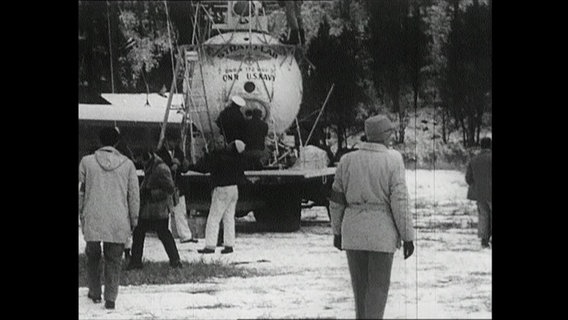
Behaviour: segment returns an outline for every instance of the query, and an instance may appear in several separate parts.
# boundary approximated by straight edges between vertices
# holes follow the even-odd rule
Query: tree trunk
[[[448,140],[447,133],[447,129],[446,118],[447,120],[446,112],[447,112],[445,108],[442,108],[442,140],[444,144],[447,144]]]
[[[460,119],[459,121],[461,126],[462,132],[463,143],[464,147],[465,147],[469,146],[466,144],[468,143],[467,138],[467,131],[465,123],[463,119]]]
[[[406,128],[405,119],[405,111],[401,111],[398,113],[399,119],[399,128],[398,133],[399,131],[398,143],[403,144],[405,140],[405,126]]]

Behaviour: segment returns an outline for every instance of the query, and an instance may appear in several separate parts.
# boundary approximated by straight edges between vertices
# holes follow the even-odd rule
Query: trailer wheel
[[[277,224],[275,227],[275,231],[288,232],[292,232],[296,231],[300,229],[301,221],[301,199],[292,199],[282,207],[281,212],[280,219],[277,219]]]
[[[259,210],[255,210],[254,213],[255,220],[259,223],[267,226],[270,231],[281,232],[293,232],[300,229],[301,215],[301,200],[297,193],[298,192],[293,192],[282,193],[278,196],[270,197],[267,201],[267,207]]]

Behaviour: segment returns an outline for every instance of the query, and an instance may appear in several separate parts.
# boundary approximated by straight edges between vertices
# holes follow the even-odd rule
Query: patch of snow
[[[106,311],[103,304],[94,304],[87,297],[87,288],[79,287],[79,319],[213,319],[262,318],[353,318],[355,314],[353,296],[345,253],[334,248],[329,221],[325,208],[315,207],[302,210],[302,229],[292,233],[238,232],[244,227],[255,223],[252,213],[237,219],[237,236],[234,253],[221,256],[219,247],[214,255],[200,255],[196,250],[205,246],[202,238],[197,244],[176,242],[183,261],[215,261],[263,271],[266,275],[247,278],[213,278],[201,283],[162,285],[120,286],[115,310]],[[463,173],[456,171],[409,171],[407,175],[408,189],[412,204],[411,209],[415,214],[416,230],[415,253],[408,260],[403,259],[401,249],[395,253],[389,295],[384,318],[491,318],[491,249],[482,249],[475,228],[477,218],[474,203],[465,199],[467,187],[463,181]],[[160,242],[155,235],[148,235],[145,242],[144,258],[153,261],[167,261],[167,256]],[[79,254],[84,252],[85,243],[79,231]],[[421,205],[417,213],[414,209],[415,200]]]

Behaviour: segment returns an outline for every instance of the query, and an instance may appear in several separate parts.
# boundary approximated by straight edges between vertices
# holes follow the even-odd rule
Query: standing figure
[[[482,149],[480,153],[471,159],[467,167],[465,179],[469,186],[468,199],[476,200],[478,211],[478,236],[481,240],[481,244],[483,248],[488,248],[490,239],[492,235],[492,151],[492,142],[490,137],[481,138],[480,144]]]
[[[261,119],[262,111],[258,109],[251,110],[251,118],[245,121],[245,141],[246,147],[243,154],[246,165],[246,169],[258,170],[262,169],[270,154],[266,149],[265,140],[268,133],[268,124]]]
[[[82,158],[79,165],[79,212],[83,235],[86,242],[87,273],[89,292],[87,296],[96,303],[101,302],[101,272],[100,268],[101,254],[101,242],[103,243],[104,265],[104,290],[105,308],[114,310],[120,281],[121,264],[124,245],[137,225],[140,206],[138,177],[133,162],[117,151],[114,146],[119,142],[119,133],[113,128],[108,127],[102,129],[99,135],[99,139],[103,146],[92,154]]]
[[[189,161],[184,155],[183,151],[180,146],[181,140],[181,136],[179,132],[174,129],[167,129],[166,131],[164,144],[162,146],[156,153],[166,164],[170,169],[174,181],[175,189],[173,196],[174,209],[172,213],[172,221],[175,225],[175,229],[180,239],[180,243],[193,242],[198,242],[194,238],[189,227],[188,218],[185,203],[185,196],[180,195],[180,187],[179,186],[181,174],[187,172],[189,168]]]
[[[134,230],[131,258],[126,270],[139,269],[143,268],[142,260],[145,236],[148,231],[155,231],[163,245],[168,256],[171,268],[182,268],[179,254],[173,237],[168,228],[169,217],[170,213],[173,209],[173,203],[174,183],[169,168],[159,156],[152,152],[146,152],[143,154],[144,168],[144,179],[140,187],[140,196],[141,200],[140,215],[139,221],[137,226]]]
[[[214,253],[216,248],[221,220],[223,221],[223,244],[224,248],[220,253],[232,253],[235,241],[235,213],[238,196],[238,185],[243,183],[247,180],[244,175],[242,153],[245,148],[245,144],[240,140],[233,141],[228,146],[224,147],[225,143],[222,137],[219,137],[216,142],[215,149],[203,158],[196,165],[190,165],[191,170],[205,173],[210,171],[210,181],[212,189],[211,204],[206,224],[205,238],[206,238],[205,248],[197,251],[200,253]]]
[[[346,252],[354,294],[357,319],[368,318],[379,319],[383,317],[388,295],[394,253],[404,241],[404,259],[408,258],[414,251],[414,231],[408,204],[408,195],[405,177],[405,168],[401,154],[397,151],[386,148],[394,127],[386,116],[378,115],[365,120],[365,130],[367,141],[360,144],[359,150],[342,155],[337,168],[330,199],[331,218],[335,247]]]
[[[232,96],[230,105],[225,108],[219,115],[216,121],[216,124],[219,128],[221,133],[224,137],[227,144],[228,144],[238,139],[239,140],[244,141],[245,129],[245,119],[240,109],[242,107],[246,107],[246,101],[242,97],[238,96]]]

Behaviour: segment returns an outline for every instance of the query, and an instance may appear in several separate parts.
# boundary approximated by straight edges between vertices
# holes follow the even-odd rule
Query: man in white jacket
[[[408,195],[405,178],[405,166],[400,152],[387,148],[394,127],[386,116],[378,115],[365,120],[365,132],[367,141],[360,144],[359,150],[345,154],[340,160],[337,168],[330,199],[330,208],[332,227],[334,235],[334,244],[338,249],[346,251],[356,306],[356,319],[366,318],[381,319],[384,313],[390,284],[390,277],[394,253],[404,241],[404,259],[408,258],[414,251],[413,241],[414,237],[412,218],[408,208]]]
[[[101,272],[100,268],[101,252],[101,242],[103,242],[104,262],[104,290],[105,308],[114,309],[119,287],[122,256],[125,244],[138,222],[139,207],[140,203],[139,194],[139,183],[134,163],[114,148],[119,140],[119,133],[112,127],[102,128],[99,135],[100,141],[103,146],[92,154],[82,158],[79,167],[79,213],[83,236],[86,242],[85,252],[87,259],[87,275],[89,291],[88,297],[96,303],[101,302]]]

